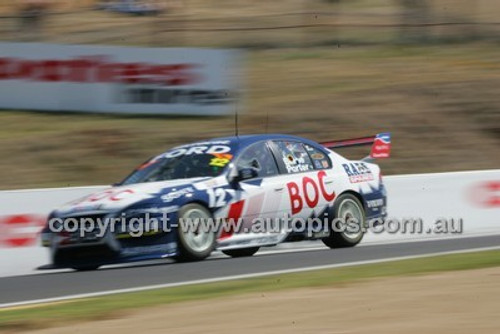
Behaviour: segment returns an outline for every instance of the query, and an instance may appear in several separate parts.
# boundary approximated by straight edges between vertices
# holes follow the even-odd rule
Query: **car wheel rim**
[[[204,252],[210,249],[214,241],[215,237],[215,233],[207,230],[207,227],[204,222],[211,218],[207,213],[202,210],[198,209],[190,209],[184,214],[183,218],[188,224],[184,228],[182,232],[183,239],[187,247],[196,252]]]
[[[360,207],[357,202],[351,199],[346,199],[341,202],[339,209],[339,218],[341,219],[342,229],[342,234],[346,237],[350,239],[357,239],[362,233],[362,226],[364,219],[363,211]],[[348,224],[349,220],[355,222],[356,226],[356,230],[353,229],[352,224]]]

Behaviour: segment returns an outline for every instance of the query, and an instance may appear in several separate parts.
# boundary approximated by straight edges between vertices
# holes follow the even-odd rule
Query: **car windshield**
[[[180,179],[199,177],[214,177],[220,175],[233,156],[229,154],[204,154],[184,155],[173,157],[157,157],[150,160],[141,165],[119,185],[123,185],[147,182],[153,182]]]

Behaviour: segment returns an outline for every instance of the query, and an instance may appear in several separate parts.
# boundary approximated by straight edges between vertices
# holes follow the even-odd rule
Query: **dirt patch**
[[[498,333],[500,329],[500,320],[498,316],[500,285],[500,268],[434,274],[416,277],[381,279],[326,288],[309,288],[269,293],[257,293],[200,302],[190,302],[141,310],[124,314],[121,318],[85,323],[39,331],[37,333],[135,333],[139,332],[156,333],[194,333],[205,332],[228,333],[252,333],[259,332],[280,333],[438,333]]]

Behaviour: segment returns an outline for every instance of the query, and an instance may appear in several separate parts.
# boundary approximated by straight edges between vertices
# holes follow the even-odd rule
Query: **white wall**
[[[466,172],[392,176],[384,177],[388,193],[388,208],[389,216],[400,220],[404,218],[422,218],[425,227],[432,227],[438,218],[462,218],[464,228],[463,235],[474,235],[500,233],[500,170]],[[40,228],[40,223],[52,209],[62,204],[105,188],[101,186],[89,187],[8,191],[0,191],[0,276],[20,275],[32,273],[34,268],[49,263],[48,251],[40,246],[36,236]],[[434,234],[391,234],[387,233],[377,234],[369,233],[362,243],[384,242],[443,237],[446,235]],[[15,246],[5,240],[28,237],[31,243]],[[18,216],[26,217],[25,221]],[[8,221],[15,222],[8,225]]]

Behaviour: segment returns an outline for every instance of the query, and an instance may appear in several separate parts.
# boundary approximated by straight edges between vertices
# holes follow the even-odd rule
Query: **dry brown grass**
[[[380,41],[396,34],[394,30],[383,31],[315,28],[307,30],[286,30],[250,32],[172,33],[167,32],[152,34],[159,27],[150,23],[160,22],[170,27],[180,27],[173,20],[188,15],[189,27],[261,26],[297,23],[297,16],[280,16],[280,21],[265,15],[310,10],[325,12],[339,10],[346,15],[306,17],[306,21],[395,22],[397,10],[394,0],[368,0],[346,1],[337,6],[321,0],[310,1],[292,0],[273,1],[255,0],[190,0],[169,14],[159,18],[125,16],[93,11],[55,16],[48,22],[44,33],[48,41],[67,43],[85,43],[96,42],[133,45],[244,45],[257,46],[298,45],[302,47],[273,49],[249,52],[247,97],[240,108],[247,111],[241,118],[242,133],[263,133],[265,120],[269,114],[269,131],[303,135],[317,140],[366,135],[381,131],[391,131],[394,135],[394,158],[382,163],[387,174],[490,168],[498,168],[500,164],[498,149],[500,137],[500,98],[497,91],[500,84],[500,52],[496,42],[457,45],[353,47],[336,41],[347,38]],[[0,174],[0,189],[111,183],[118,180],[142,160],[175,144],[198,139],[233,134],[233,120],[229,118],[195,119],[169,118],[139,118],[91,115],[69,115],[17,112],[0,112],[0,165],[4,172]],[[478,0],[472,10],[468,1],[435,0],[435,8],[441,17],[475,18],[480,21],[495,21],[500,4],[497,0]],[[12,1],[0,0],[0,9],[12,5]],[[193,18],[225,18],[196,22]],[[9,28],[3,32],[11,37],[15,31]],[[353,156],[362,156],[366,151],[354,151]],[[305,45],[323,45],[319,47],[303,47]]]
[[[122,14],[89,10],[96,1],[72,1],[54,0],[53,11],[68,13],[49,16],[45,21],[42,30],[37,36],[42,36],[44,41],[56,43],[166,46],[245,47],[256,47],[260,48],[334,45],[341,42],[369,44],[393,42],[399,38],[401,29],[382,25],[396,25],[401,23],[400,10],[396,0],[346,0],[338,2],[323,0],[286,0],[274,1],[252,0],[194,0],[160,1],[168,10],[160,17],[135,17]],[[472,2],[465,0],[433,0],[432,5],[432,22],[492,22],[499,21],[496,14],[500,8],[497,0],[480,0]],[[500,26],[489,25],[480,27],[462,26],[449,26],[426,28],[404,28],[417,31],[426,30],[431,36],[442,40],[470,38],[472,31],[479,32],[481,37],[498,38]],[[0,39],[7,40],[29,39],[19,31],[19,21],[15,18],[0,19]],[[0,0],[0,14],[15,14],[20,1]],[[287,29],[253,30],[249,28],[289,27]],[[310,25],[322,25],[317,28]],[[377,27],[362,25],[379,25]]]
[[[37,334],[66,334],[78,326],[79,332],[102,334],[134,334],[140,331],[157,334],[173,331],[180,334],[197,333],[208,331],[223,334],[233,334],[236,327],[241,334],[252,334],[258,332],[295,334],[312,333],[350,333],[369,334],[373,333],[400,334],[438,333],[443,334],[466,334],[478,331],[485,334],[497,334],[500,322],[496,311],[500,305],[497,295],[500,291],[499,268],[434,274],[414,277],[388,278],[334,286],[296,289],[292,291],[259,291],[240,296],[235,296],[203,301],[194,301],[170,305],[165,305],[129,312],[111,319],[68,325],[30,332]]]
[[[72,0],[47,0],[46,3],[50,4],[52,10],[57,11],[79,10],[80,9],[90,7],[97,2],[94,0],[80,0],[76,1]],[[26,0],[0,0],[0,14],[14,14],[23,4]]]
[[[244,114],[241,118],[241,133],[259,133],[265,131],[265,120],[269,114],[269,132],[291,133],[319,140],[368,135],[382,131],[392,131],[394,136],[394,157],[382,163],[386,174],[429,172],[489,168],[498,168],[500,164],[498,149],[500,138],[500,99],[498,92],[500,81],[499,50],[489,45],[476,44],[467,46],[437,47],[348,47],[301,50],[296,48],[254,52],[249,57],[248,89]],[[92,115],[67,115],[21,112],[1,112],[0,149],[1,163],[0,188],[23,188],[111,183],[117,181],[143,160],[173,145],[199,139],[233,134],[233,118],[140,118]],[[360,157],[367,149],[351,154]]]

